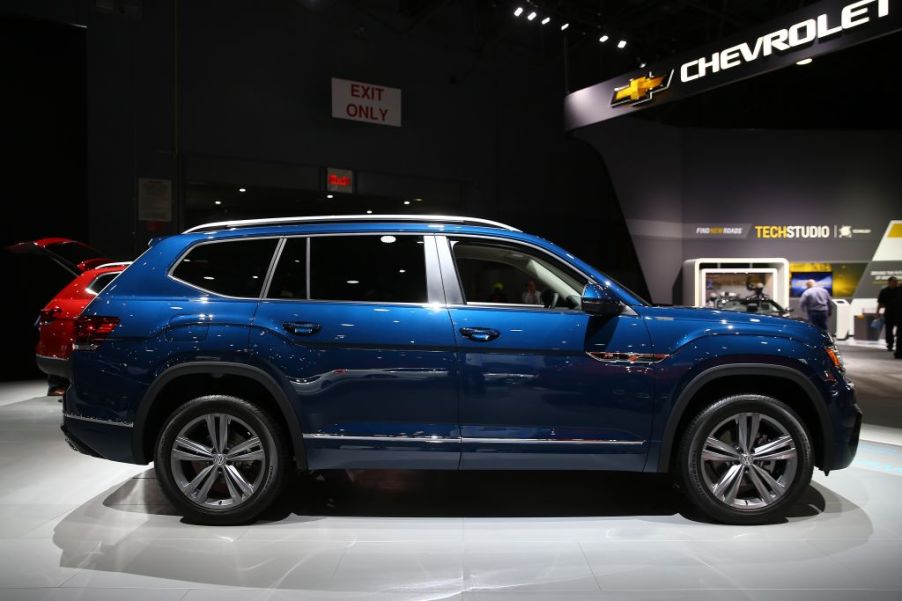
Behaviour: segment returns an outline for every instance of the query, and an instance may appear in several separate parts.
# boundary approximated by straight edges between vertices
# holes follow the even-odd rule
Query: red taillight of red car
[[[115,317],[99,316],[89,316],[81,315],[75,320],[74,329],[74,348],[77,350],[93,350],[97,348],[97,344],[102,341],[116,328],[119,323],[119,318]]]

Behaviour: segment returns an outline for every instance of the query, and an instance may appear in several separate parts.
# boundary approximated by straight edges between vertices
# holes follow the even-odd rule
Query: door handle
[[[321,325],[316,323],[308,322],[287,322],[283,324],[283,326],[287,332],[296,335],[311,335],[317,332],[321,329]]]
[[[486,342],[494,340],[500,336],[500,332],[494,329],[481,327],[465,327],[460,329],[460,333],[465,337],[478,342]]]

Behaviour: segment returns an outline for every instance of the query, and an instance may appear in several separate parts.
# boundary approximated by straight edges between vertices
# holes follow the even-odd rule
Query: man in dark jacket
[[[902,358],[902,289],[898,285],[898,279],[892,275],[887,282],[887,286],[882,289],[878,296],[878,313],[883,312],[885,328],[885,337],[888,350],[893,350],[895,341],[895,358]]]

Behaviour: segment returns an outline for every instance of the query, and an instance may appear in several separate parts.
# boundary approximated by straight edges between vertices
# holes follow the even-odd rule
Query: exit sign
[[[399,127],[401,126],[401,90],[375,84],[332,78],[331,82],[332,100],[332,117]]]
[[[326,187],[329,192],[351,193],[354,191],[353,184],[353,171],[344,169],[327,168],[326,179]]]

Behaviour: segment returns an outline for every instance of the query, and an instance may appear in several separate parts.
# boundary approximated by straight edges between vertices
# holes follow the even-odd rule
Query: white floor
[[[248,527],[210,528],[183,524],[161,496],[151,469],[84,457],[68,449],[59,434],[60,404],[38,384],[0,385],[0,600],[207,600],[226,601],[294,599],[526,599],[843,600],[902,599],[902,447],[864,441],[853,467],[824,477],[819,471],[805,499],[786,523],[760,527],[732,527],[705,523],[687,511],[680,497],[658,476],[579,473],[447,473],[369,472],[299,479],[266,521]]]

